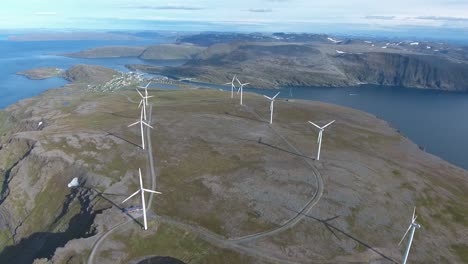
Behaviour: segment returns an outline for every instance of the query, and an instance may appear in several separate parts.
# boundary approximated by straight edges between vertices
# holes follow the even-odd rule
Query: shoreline
[[[451,161],[443,157],[426,150],[428,146],[421,145],[411,138],[392,122],[377,114],[358,108],[336,103],[320,100],[294,97],[290,98],[281,97],[279,98],[286,101],[293,100],[301,102],[316,102],[333,105],[333,106],[340,107],[349,108],[353,110],[358,111],[376,118],[384,122],[397,133],[400,135],[423,152],[433,156],[450,164],[460,169],[468,171],[468,164],[466,168]],[[228,91],[226,86],[214,84],[197,82],[187,81],[182,83],[184,83],[197,89],[208,89]],[[13,105],[17,104],[23,100],[27,100],[39,96],[44,93],[50,92],[52,90],[57,90],[73,84],[73,82],[61,76],[49,77],[52,78],[61,78],[67,81],[68,83],[62,86],[49,88],[37,95],[24,98],[13,103],[0,110],[0,111],[4,111]],[[262,91],[266,91],[286,89],[291,87],[275,89],[249,88],[246,88],[246,93],[251,93],[257,95],[263,95]],[[415,91],[425,92],[446,93],[453,94],[453,91],[442,91],[411,89]],[[345,89],[350,88],[359,89],[359,86],[368,86],[368,83],[363,85],[348,87],[333,87],[333,89]],[[404,91],[409,88],[389,86],[380,86],[384,89],[400,88]],[[328,87],[292,87],[294,88],[315,89],[313,88],[328,89]],[[157,88],[155,89],[168,90],[174,90],[167,88]],[[44,79],[29,79],[35,81],[40,81]],[[251,89],[256,89],[253,91],[248,91]]]

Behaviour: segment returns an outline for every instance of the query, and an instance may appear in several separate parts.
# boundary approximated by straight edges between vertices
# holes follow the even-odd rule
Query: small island
[[[37,68],[29,70],[18,72],[16,73],[19,75],[25,76],[27,78],[33,80],[41,80],[50,78],[55,77],[62,77],[64,70],[58,68],[52,67],[45,67],[41,68]]]

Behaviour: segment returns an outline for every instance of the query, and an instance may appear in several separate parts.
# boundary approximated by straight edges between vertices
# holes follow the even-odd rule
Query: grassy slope
[[[153,221],[149,223],[153,226],[154,232],[143,232],[138,228],[133,227],[118,234],[113,235],[112,240],[118,243],[117,248],[101,252],[100,257],[106,259],[110,257],[115,249],[125,252],[125,256],[120,259],[121,263],[127,263],[133,259],[141,258],[141,256],[170,256],[189,263],[253,263],[255,260],[232,251],[221,249],[204,241],[200,238],[192,233],[164,224],[159,224]]]

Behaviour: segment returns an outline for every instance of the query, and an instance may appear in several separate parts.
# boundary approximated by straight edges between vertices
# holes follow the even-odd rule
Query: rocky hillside
[[[176,67],[156,67],[149,65],[127,65],[132,69],[138,69],[177,78],[184,77],[196,78],[201,81],[216,83],[223,83],[230,79],[235,74],[242,76],[243,81],[250,82],[253,86],[261,88],[269,88],[281,86],[350,86],[364,83],[386,85],[395,85],[414,88],[422,88],[455,91],[468,91],[468,63],[466,51],[459,49],[443,47],[439,50],[429,46],[422,48],[416,45],[387,43],[370,44],[362,41],[339,41],[329,38],[335,42],[325,44],[323,36],[319,40],[304,42],[259,41],[251,42],[237,42],[214,44],[194,56],[184,65]]]
[[[63,88],[49,91],[37,97],[21,101],[0,112],[0,181],[2,185],[0,200],[0,263],[85,263],[92,257],[93,263],[135,263],[148,257],[169,256],[187,263],[399,263],[403,249],[397,245],[410,222],[413,206],[417,206],[418,222],[424,227],[417,231],[410,258],[413,263],[467,263],[468,215],[467,205],[468,172],[423,151],[388,125],[374,116],[348,108],[317,102],[276,100],[273,126],[268,125],[269,104],[262,96],[248,93],[244,94],[244,108],[226,92],[203,89],[171,90],[150,90],[153,117],[148,121],[154,128],[147,137],[153,156],[140,148],[139,129],[126,127],[138,118],[138,96],[133,87],[108,93],[86,91],[75,83]],[[142,168],[144,185],[164,193],[151,199],[148,231],[141,230],[141,213],[123,213],[124,207],[141,204],[138,196],[122,205],[123,199],[135,191],[138,185],[137,169]],[[315,160],[317,130],[307,124],[308,119],[323,124],[333,119],[337,121],[326,130],[320,162]],[[74,190],[67,189],[67,183],[74,177],[79,177],[82,186]],[[149,172],[154,162],[155,176]]]
[[[424,55],[384,53],[372,53],[362,54],[348,54],[338,57],[337,63],[346,75],[351,77],[361,82],[384,85],[424,88],[445,90],[468,91],[468,63],[459,63],[436,56]]]

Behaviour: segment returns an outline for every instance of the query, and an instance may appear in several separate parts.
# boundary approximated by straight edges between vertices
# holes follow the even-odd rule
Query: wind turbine
[[[263,96],[266,98],[270,100],[271,101],[270,106],[270,124],[272,124],[273,118],[273,110],[275,98],[281,93],[279,91],[275,96],[271,97],[269,97],[265,95]]]
[[[144,220],[144,230],[147,230],[147,226],[146,209],[144,194],[145,192],[149,192],[157,194],[161,194],[163,193],[152,190],[146,189],[143,186],[141,170],[139,167],[139,175],[140,185],[140,189],[131,195],[122,202],[123,203],[125,202],[137,194],[141,192],[141,199],[143,212]]]
[[[240,86],[237,93],[241,92],[240,93],[240,105],[243,105],[243,88],[244,86],[249,84],[250,83],[246,83],[242,84],[236,76],[236,79]]]
[[[404,235],[399,243],[399,245],[401,244],[408,233],[411,230],[409,237],[407,246],[402,262],[402,264],[406,264],[411,247],[412,241],[414,236],[415,230],[421,227],[415,220],[417,219],[417,217],[415,213],[416,209],[416,207],[414,207],[413,215],[412,217],[412,221]]]
[[[140,96],[141,98],[138,108],[141,108],[139,107],[143,106],[144,120],[148,119],[146,117],[146,107],[148,104],[147,99],[152,97],[154,96],[149,96],[148,97],[147,92],[146,90],[146,94],[144,97],[141,93],[137,88],[136,90]]]
[[[142,149],[145,149],[144,134],[143,125],[146,125],[148,127],[153,128],[153,127],[146,123],[143,119],[143,108],[142,108],[140,117],[140,121],[138,121],[129,125],[128,127],[135,126],[133,125],[140,124],[141,132],[142,145]]]
[[[325,125],[326,126],[321,127],[310,121],[307,121],[311,124],[320,129],[318,136],[318,151],[316,160],[319,160],[320,156],[321,146],[323,133],[324,129],[336,121],[334,120]]]
[[[144,97],[146,105],[148,105],[148,101],[147,99],[151,97],[154,97],[152,96],[148,96],[148,92],[147,89],[150,84],[151,84],[151,80],[147,85],[143,87],[144,86],[139,86],[139,88],[141,88],[145,90],[145,95]]]
[[[237,79],[236,75],[234,75],[232,81],[224,84],[226,85],[231,84],[231,98],[233,98],[233,92],[236,87],[234,83],[235,79]]]

